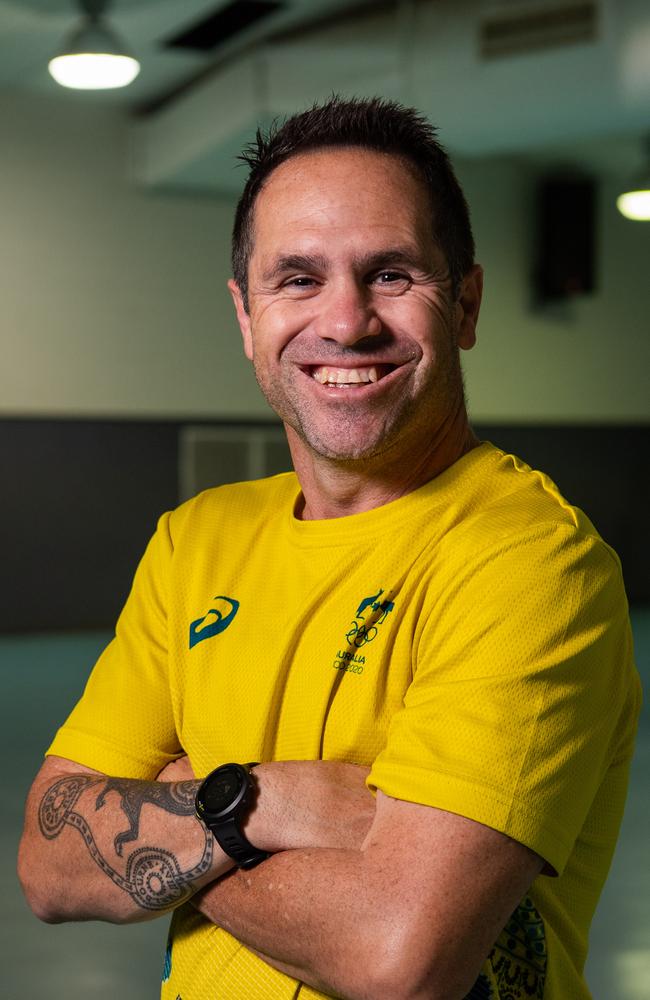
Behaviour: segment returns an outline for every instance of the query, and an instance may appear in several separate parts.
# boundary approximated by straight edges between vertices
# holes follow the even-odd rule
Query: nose
[[[349,280],[330,284],[324,294],[320,296],[321,309],[317,321],[317,332],[321,338],[335,341],[343,346],[352,346],[364,338],[376,336],[382,332],[382,323],[373,306],[369,289],[355,280]]]

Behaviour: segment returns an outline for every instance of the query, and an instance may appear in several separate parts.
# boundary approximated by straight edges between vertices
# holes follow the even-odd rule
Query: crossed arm
[[[256,768],[260,793],[244,831],[253,843],[275,855],[250,872],[237,872],[194,815],[193,800],[198,785],[185,762],[174,765],[161,777],[181,780],[146,782],[110,778],[59,758],[47,759],[30,793],[18,868],[29,902],[40,917],[50,921],[97,918],[120,922],[148,919],[190,898],[207,918],[218,923],[275,967],[327,993],[363,1000],[388,996],[397,1000],[460,1000],[473,985],[481,965],[508,918],[543,866],[542,858],[506,836],[463,817],[378,794],[376,801],[365,788],[366,769],[333,762],[277,762]]]

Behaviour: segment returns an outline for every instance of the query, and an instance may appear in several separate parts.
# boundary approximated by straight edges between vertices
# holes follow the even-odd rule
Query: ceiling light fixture
[[[616,203],[619,211],[625,218],[635,221],[650,221],[650,141],[646,141],[646,158],[648,162],[645,170],[639,175],[635,179],[617,199]]]
[[[114,32],[102,17],[108,5],[108,0],[80,0],[83,16],[82,22],[70,35],[59,54],[50,61],[48,67],[50,73],[57,83],[68,88],[93,90],[102,89],[113,89],[126,86],[134,80],[140,71],[140,64],[128,51]]]

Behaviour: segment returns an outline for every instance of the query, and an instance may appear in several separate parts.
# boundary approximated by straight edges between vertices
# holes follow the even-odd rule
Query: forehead
[[[254,255],[272,253],[279,246],[291,240],[330,237],[334,240],[346,234],[360,238],[385,238],[430,242],[432,232],[430,203],[427,191],[415,168],[398,156],[354,147],[337,147],[297,154],[278,166],[269,177],[256,200],[254,215]]]

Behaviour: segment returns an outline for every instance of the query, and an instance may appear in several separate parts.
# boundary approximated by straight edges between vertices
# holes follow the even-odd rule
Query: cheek
[[[444,344],[453,340],[453,326],[449,310],[445,302],[434,301],[424,299],[414,299],[408,304],[404,302],[394,310],[386,310],[383,315],[388,330],[398,331],[410,338],[419,348],[423,357],[434,357],[444,348]]]
[[[268,364],[280,358],[287,347],[304,328],[306,324],[304,316],[305,310],[298,310],[294,306],[277,303],[268,306],[252,317],[252,346],[254,359]]]

